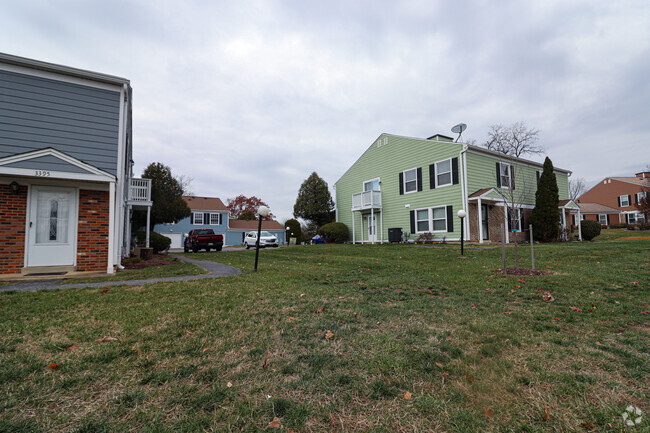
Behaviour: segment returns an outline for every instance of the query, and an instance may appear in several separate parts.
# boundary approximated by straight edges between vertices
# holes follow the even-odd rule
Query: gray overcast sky
[[[556,167],[568,168],[591,184],[606,176],[630,176],[650,163],[650,1],[400,1],[252,1],[4,0],[0,17],[0,50],[7,53],[129,78],[134,90],[134,152],[137,175],[152,161],[170,165],[174,174],[191,176],[193,193],[225,199],[241,194],[258,196],[268,203],[280,222],[291,216],[299,185],[314,170],[332,186],[381,132],[425,138],[436,133],[451,135],[450,128],[461,121],[469,125],[463,137],[484,141],[489,125],[522,121],[541,130],[540,141]]]

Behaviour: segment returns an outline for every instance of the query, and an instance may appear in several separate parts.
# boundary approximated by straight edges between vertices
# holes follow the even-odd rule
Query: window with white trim
[[[598,216],[598,220],[601,225],[607,225],[607,215],[605,214],[599,214]]]
[[[210,213],[210,225],[217,225],[221,224],[221,217],[220,219],[221,214],[219,213]]]
[[[429,232],[429,209],[422,209],[416,211],[416,229],[418,233],[422,233]]]
[[[364,192],[371,191],[380,191],[380,180],[381,179],[377,178],[364,182],[363,186],[363,190]]]
[[[640,203],[642,199],[644,199],[647,195],[647,193],[645,192],[638,192],[640,193],[636,193],[636,203]]]
[[[452,171],[451,158],[443,161],[436,162],[435,172],[436,174],[436,187],[440,187],[450,185],[452,185]]]
[[[204,214],[201,212],[194,212],[193,215],[193,225],[201,225],[205,222],[203,222],[203,218]]]
[[[414,169],[403,171],[404,187],[404,193],[416,192],[418,190],[417,179],[417,170],[415,167]]]
[[[621,207],[625,207],[630,206],[630,203],[628,199],[628,195],[622,195],[620,196],[619,197],[620,205]]]
[[[629,213],[631,214],[627,214],[627,223],[630,224],[637,224],[637,215],[633,213]]]
[[[512,210],[509,206],[508,209],[508,218],[509,230],[511,231],[516,230],[521,231],[521,221],[522,213],[520,208],[513,209],[515,210],[514,214],[517,218],[513,218],[513,214]]]
[[[446,206],[441,206],[439,207],[435,207],[416,210],[415,217],[416,229],[417,233],[425,233],[429,232],[433,233],[440,232],[447,232],[447,217]]]
[[[500,169],[500,182],[502,188],[512,188],[512,166],[508,164],[502,163],[499,165]]]

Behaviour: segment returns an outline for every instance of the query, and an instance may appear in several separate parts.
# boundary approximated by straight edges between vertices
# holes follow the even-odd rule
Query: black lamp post
[[[461,225],[461,257],[464,256],[464,219],[466,216],[466,211],[462,209],[458,211],[457,215],[460,219]]]
[[[260,206],[258,209],[258,217],[259,215],[258,224],[258,228],[256,242],[256,249],[255,260],[254,271],[257,272],[258,260],[260,244],[261,229],[262,219],[268,215],[269,211],[268,207],[264,206]]]

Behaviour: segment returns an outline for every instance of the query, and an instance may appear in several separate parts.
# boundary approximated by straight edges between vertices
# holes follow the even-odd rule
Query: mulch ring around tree
[[[144,260],[137,258],[129,258],[122,261],[122,265],[126,269],[142,269],[153,266],[159,266],[170,265],[174,264],[181,263],[178,259],[167,256],[165,255],[157,254],[150,260]]]
[[[540,270],[536,270],[528,268],[518,268],[520,269],[512,268],[506,268],[507,272],[507,275],[530,276],[549,275],[553,274],[553,272],[546,271]],[[503,273],[501,268],[495,272]]]

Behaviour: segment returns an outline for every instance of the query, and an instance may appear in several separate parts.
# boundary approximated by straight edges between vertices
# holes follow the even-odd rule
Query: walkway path
[[[171,254],[169,255],[185,262],[194,264],[208,271],[208,274],[144,279],[116,281],[108,281],[89,283],[59,284],[64,280],[60,279],[37,281],[25,281],[6,286],[0,287],[0,292],[7,291],[20,291],[33,292],[43,290],[74,288],[97,287],[101,287],[117,285],[141,285],[151,283],[173,281],[186,281],[234,275],[241,273],[240,269],[214,262],[194,259]]]

